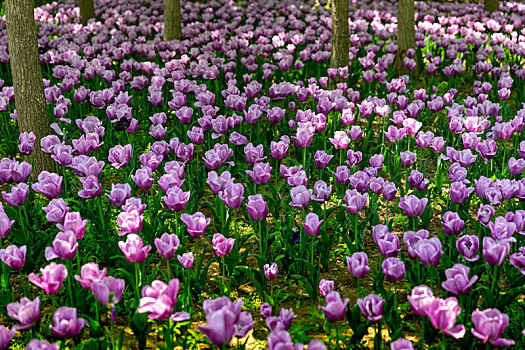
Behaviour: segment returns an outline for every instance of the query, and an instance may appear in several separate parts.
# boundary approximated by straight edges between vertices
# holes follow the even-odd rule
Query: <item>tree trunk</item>
[[[397,31],[397,42],[398,50],[395,61],[395,71],[400,74],[404,73],[405,69],[403,64],[403,60],[406,55],[407,50],[411,48],[416,49],[415,38],[414,0],[398,0]]]
[[[80,14],[80,15],[82,19],[82,25],[86,25],[90,19],[95,17],[95,14],[93,0],[79,0]]]
[[[35,148],[31,155],[29,160],[33,165],[32,175],[35,179],[42,170],[54,171],[54,164],[51,158],[40,149],[40,139],[51,133],[44,94],[41,66],[37,41],[37,32],[34,17],[34,0],[5,0],[5,10],[9,55],[14,89],[18,123],[20,132],[32,132],[36,135]]]
[[[332,26],[331,49],[330,66],[331,68],[346,67],[349,63],[349,28],[348,24],[349,12],[349,7],[348,0],[332,0]]]
[[[498,11],[499,7],[498,6],[498,0],[485,0],[484,3],[484,10],[490,13],[497,11]]]
[[[164,0],[164,41],[180,40],[182,39],[181,28],[180,2],[181,0]]]

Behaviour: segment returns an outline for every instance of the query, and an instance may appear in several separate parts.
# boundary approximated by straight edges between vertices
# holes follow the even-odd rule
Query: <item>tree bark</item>
[[[411,48],[416,49],[415,38],[414,0],[398,0],[397,31],[397,41],[398,51],[396,55],[395,63],[394,67],[397,73],[402,74],[405,70],[403,63],[403,60],[406,55],[407,50]]]
[[[332,0],[332,27],[331,48],[330,67],[333,68],[346,67],[349,63],[349,28],[348,24],[349,12],[349,5],[348,0]]]
[[[10,64],[13,80],[18,123],[20,132],[33,132],[36,137],[34,150],[29,158],[33,165],[32,177],[36,178],[42,170],[54,171],[54,164],[51,158],[40,149],[40,139],[50,134],[50,126],[44,94],[41,66],[37,41],[37,31],[34,18],[34,0],[5,0],[5,10]]]
[[[95,18],[95,16],[94,5],[93,0],[79,0],[80,15],[82,19],[82,25],[86,25],[91,18]]]
[[[181,27],[180,0],[164,0],[164,41],[182,40]]]
[[[485,0],[484,3],[484,10],[490,13],[497,11],[498,11],[499,7],[498,0]]]

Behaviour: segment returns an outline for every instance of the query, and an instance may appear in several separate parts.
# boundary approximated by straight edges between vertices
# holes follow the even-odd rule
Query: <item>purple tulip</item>
[[[179,286],[179,279],[171,279],[168,284],[158,280],[153,281],[151,285],[143,287],[142,294],[137,312],[142,313],[148,313],[148,319],[154,319],[167,320],[173,313],[173,309],[177,302],[177,297]]]
[[[248,196],[248,203],[246,204],[246,208],[252,220],[256,221],[260,221],[265,220],[268,213],[268,209],[267,204],[263,199],[261,194],[254,195]]]
[[[424,266],[432,265],[435,266],[439,263],[440,258],[443,254],[441,241],[437,237],[433,237],[429,239],[422,239],[417,242],[413,245],[413,249],[415,254]]]
[[[347,266],[348,272],[353,276],[360,279],[364,277],[370,269],[368,261],[368,255],[364,252],[356,252],[350,257],[346,256]]]
[[[118,245],[128,261],[131,262],[142,263],[146,259],[151,248],[150,245],[144,247],[142,239],[138,235],[134,234],[129,234],[127,237],[125,242],[119,241]]]
[[[75,274],[74,278],[81,284],[84,289],[91,289],[91,285],[95,282],[101,281],[106,276],[107,272],[106,268],[100,270],[98,263],[90,262],[83,265],[81,269],[80,276]]]
[[[166,192],[166,196],[162,197],[168,209],[176,211],[181,211],[186,205],[191,195],[190,191],[186,192],[182,192],[184,191],[178,187],[172,187]]]
[[[407,251],[410,258],[413,259],[417,257],[417,256],[414,250],[414,245],[419,241],[423,239],[427,239],[429,236],[429,232],[426,230],[420,230],[415,232],[413,231],[406,231],[403,236],[403,241],[407,247]]]
[[[462,338],[465,334],[466,330],[464,325],[458,325],[454,326],[457,317],[461,311],[456,298],[452,297],[447,299],[435,298],[424,310],[426,316],[429,318],[432,325],[435,329],[441,329],[446,334],[458,339]]]
[[[331,160],[334,156],[330,155],[323,151],[319,150],[315,152],[314,159],[317,168],[320,169],[326,168]]]
[[[348,167],[344,166],[338,166],[335,173],[333,173],[334,176],[336,180],[339,185],[348,185],[350,182],[350,170]]]
[[[1,239],[5,239],[9,235],[11,226],[14,224],[15,220],[10,220],[6,213],[2,211],[0,211],[0,237]]]
[[[510,246],[509,241],[505,240],[506,241],[497,241],[487,236],[483,238],[483,255],[488,263],[491,265],[496,265],[501,266],[505,260],[506,257],[510,251]]]
[[[190,252],[177,256],[177,258],[181,264],[185,269],[191,269],[193,265],[194,259],[194,257],[193,252]]]
[[[312,212],[306,215],[305,220],[306,221],[302,224],[304,229],[306,234],[310,236],[318,235],[320,231],[320,228],[324,220],[319,220],[319,219],[318,215]]]
[[[394,257],[389,257],[384,260],[382,264],[382,269],[385,275],[386,280],[390,282],[394,283],[400,280],[404,277],[405,271],[405,265],[403,261],[398,258]]]
[[[268,164],[270,163],[265,163],[259,162],[254,165],[253,170],[247,170],[245,171],[252,179],[255,184],[259,185],[263,185],[267,184],[270,179],[272,167]]]
[[[333,145],[335,149],[343,149],[347,148],[350,143],[350,139],[348,135],[345,131],[336,131],[333,138],[329,138],[329,140]]]
[[[381,299],[377,294],[368,294],[365,298],[361,299],[357,299],[357,304],[361,310],[363,316],[372,322],[376,322],[382,319],[384,307],[385,300]]]
[[[421,285],[416,287],[411,290],[411,295],[407,297],[408,300],[415,315],[421,316],[425,315],[425,311],[433,301],[435,298],[432,291],[429,287],[425,285]]]
[[[30,155],[34,148],[34,144],[36,140],[36,137],[33,132],[27,133],[29,132],[24,132],[19,135],[19,139],[20,143],[18,147],[21,154],[22,154]]]
[[[144,167],[136,170],[135,175],[131,175],[132,180],[137,184],[137,186],[141,188],[146,190],[150,188],[153,182],[152,174],[152,170],[148,167]]]
[[[56,343],[51,344],[45,340],[33,339],[27,344],[26,350],[59,350],[60,346]],[[0,349],[2,349],[1,345]]]
[[[40,305],[40,298],[36,297],[33,301],[23,296],[19,302],[14,302],[7,305],[7,312],[10,317],[20,322],[20,326],[16,326],[17,330],[23,330],[30,329],[35,323],[39,321],[41,316]]]
[[[117,225],[123,230],[118,235],[123,235],[131,233],[136,233],[140,232],[142,228],[142,224],[144,216],[140,214],[137,210],[134,209],[130,211],[124,211],[119,214],[117,218]]]
[[[510,339],[501,338],[502,334],[510,322],[507,314],[502,313],[497,309],[486,309],[480,312],[478,309],[472,313],[472,317],[473,327],[471,331],[474,336],[484,343],[489,342],[491,345],[499,347],[504,346],[510,346],[514,345],[514,341]]]
[[[298,185],[300,186],[293,187],[290,191],[291,200],[293,200],[288,204],[300,210],[308,206],[309,204],[310,197],[312,196],[313,190],[309,189],[302,185]]]
[[[428,202],[428,198],[424,198],[420,199],[414,195],[407,195],[400,198],[399,208],[403,210],[408,217],[418,217],[422,215]]]
[[[76,255],[78,247],[77,237],[73,231],[67,231],[63,232],[60,232],[56,235],[51,247],[46,247],[45,254],[46,260],[60,259],[69,260],[73,259]]]
[[[124,146],[118,145],[115,146],[109,150],[108,161],[117,169],[122,169],[126,167],[131,159],[132,152],[132,148],[131,144],[129,144]]]
[[[58,175],[54,173],[50,173],[46,171],[42,171],[38,177],[38,182],[32,185],[32,189],[36,192],[40,193],[47,197],[48,199],[52,199],[57,197],[62,194],[62,189],[61,185],[62,183],[63,177]]]
[[[47,207],[42,208],[46,213],[46,219],[50,222],[61,224],[64,222],[66,214],[68,213],[69,209],[66,203],[61,197],[57,199],[52,199],[49,203]]]
[[[521,174],[523,171],[525,167],[525,159],[521,159],[521,158],[517,160],[513,157],[511,157],[508,162],[508,168],[510,172],[513,176],[517,176]]]
[[[454,295],[465,294],[469,293],[478,278],[477,274],[469,280],[468,274],[470,270],[467,266],[460,264],[455,264],[453,267],[446,270],[445,273],[447,280],[442,283],[442,287],[449,292]]]
[[[331,197],[332,185],[328,186],[323,180],[318,180],[314,185],[314,189],[315,195],[312,195],[311,199],[317,202],[323,203],[329,200]]]
[[[102,188],[96,176],[92,175],[88,175],[90,176],[80,178],[83,188],[83,189],[78,192],[78,196],[82,198],[92,198],[90,199],[100,196],[102,193]]]
[[[321,279],[319,283],[319,289],[320,295],[321,297],[325,297],[333,290],[334,286],[334,281],[329,280]]]
[[[239,208],[244,200],[244,195],[243,197],[244,190],[244,186],[239,183],[228,182],[220,192],[218,193],[220,198],[228,208],[233,209],[233,210]]]
[[[488,225],[495,212],[494,208],[490,205],[486,204],[481,204],[479,209],[478,207],[478,209],[476,214],[481,224],[485,226]]]
[[[451,184],[451,187],[449,191],[450,197],[452,202],[457,204],[465,202],[467,198],[475,189],[471,187],[467,188],[465,184],[462,182],[455,182]]]
[[[447,235],[455,235],[455,236],[459,235],[464,224],[464,222],[456,212],[453,212],[449,211],[444,214],[443,215],[442,220],[442,224],[444,232]]]
[[[123,184],[112,184],[112,186],[110,194],[106,194],[106,196],[109,200],[112,205],[116,206],[120,206],[124,205],[127,199],[131,197],[131,186],[127,183]]]
[[[75,234],[77,239],[82,239],[85,234],[85,229],[88,222],[87,220],[82,220],[79,212],[69,212],[65,214],[63,224],[57,224],[58,228],[63,231],[73,231]]]
[[[235,239],[231,238],[227,238],[223,236],[223,235],[219,233],[215,233],[213,237],[212,242],[214,250],[218,257],[222,257],[227,255],[231,252],[233,247],[235,243]]]
[[[12,329],[8,331],[6,327],[2,325],[0,325],[0,350],[3,350],[8,349],[10,343],[16,332],[16,328],[13,327]]]
[[[260,308],[260,315],[265,319],[269,317],[273,316],[273,311],[272,306],[268,303],[263,303]]]
[[[358,215],[358,212],[363,211],[365,208],[368,197],[368,193],[360,194],[357,190],[346,190],[344,200],[346,203],[344,206],[351,215]]]
[[[10,245],[5,249],[0,249],[0,259],[10,268],[14,270],[20,270],[24,266],[26,262],[26,258],[27,246],[23,246],[19,248],[14,245]]]
[[[271,141],[270,147],[271,155],[274,159],[279,160],[284,159],[289,148],[288,144],[282,141],[277,142],[273,141]]]
[[[478,260],[479,256],[477,253],[479,249],[479,238],[475,235],[465,235],[458,238],[456,242],[456,247],[461,255],[468,261],[472,262]]]
[[[280,329],[275,329],[277,330],[271,332],[268,336],[268,340],[267,344],[268,350],[279,350],[283,349],[290,350],[300,350],[304,348],[303,344],[298,343],[294,345],[292,342],[292,339],[288,331]]]
[[[393,257],[397,256],[400,250],[399,243],[399,239],[397,234],[387,232],[384,236],[378,239],[377,242],[381,254],[385,257]]]
[[[160,256],[168,260],[173,258],[177,250],[180,243],[178,236],[175,234],[162,233],[164,234],[160,238],[156,238],[154,241],[156,247]]]
[[[266,278],[270,281],[274,280],[278,275],[279,273],[278,266],[276,262],[271,263],[273,264],[265,264],[263,268],[264,268],[264,274]]]
[[[414,350],[413,343],[409,340],[405,338],[400,338],[395,341],[391,342],[390,347],[391,350]]]
[[[203,213],[199,212],[191,215],[185,213],[181,214],[181,220],[186,224],[188,233],[194,238],[197,238],[203,235],[207,229],[207,228],[211,221],[211,219],[205,217]]]
[[[346,308],[349,302],[349,298],[345,298],[343,302],[339,293],[339,292],[332,291],[326,295],[326,306],[318,306],[324,312],[326,319],[330,322],[335,322],[340,321],[345,319]]]
[[[47,293],[52,295],[56,294],[61,287],[63,282],[67,276],[68,272],[66,266],[62,264],[57,264],[53,262],[45,267],[40,269],[41,273],[41,277],[39,277],[32,272],[28,277],[29,281],[42,289]]]
[[[84,326],[86,321],[82,318],[77,318],[77,309],[63,306],[56,310],[53,316],[54,325],[49,326],[51,333],[55,338],[60,339],[68,339],[73,337],[79,334]]]
[[[2,192],[2,196],[7,203],[13,207],[17,207],[23,205],[27,200],[29,190],[29,186],[23,182],[19,184],[11,187],[10,193]]]
[[[415,153],[409,151],[405,151],[401,153],[400,152],[400,157],[402,165],[405,167],[409,167],[413,165],[415,163],[416,155]]]
[[[125,288],[125,281],[121,279],[117,279],[113,277],[109,276],[110,277],[105,277],[101,280],[95,281],[91,284],[91,290],[94,295],[101,304],[106,306],[110,308],[114,308],[116,304],[120,301]]]

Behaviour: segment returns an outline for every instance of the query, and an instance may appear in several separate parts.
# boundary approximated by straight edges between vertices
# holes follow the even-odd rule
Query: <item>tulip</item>
[[[318,180],[314,185],[314,189],[315,195],[312,195],[311,199],[317,202],[322,203],[328,201],[331,197],[332,185],[328,186],[323,180]]]
[[[465,235],[457,239],[456,243],[456,247],[461,255],[468,261],[472,262],[479,260],[479,255],[475,254],[479,251],[479,238],[475,235]]]
[[[467,188],[465,184],[462,182],[453,182],[451,185],[449,192],[450,196],[452,202],[457,204],[465,202],[467,198],[467,197],[476,189],[471,187]]]
[[[16,328],[12,328],[12,329],[8,331],[6,327],[2,325],[0,325],[0,350],[3,350],[8,349],[10,343],[16,332]]]
[[[309,205],[309,201],[311,196],[312,196],[313,190],[309,189],[302,185],[298,185],[300,186],[293,187],[290,191],[290,195],[292,200],[289,204],[289,205],[301,210]]]
[[[454,212],[448,211],[443,215],[442,222],[443,229],[445,234],[448,235],[455,235],[455,236],[459,235],[464,224],[464,221],[460,218],[458,214]]]
[[[496,265],[501,266],[505,260],[506,257],[510,251],[510,245],[508,241],[496,241],[490,237],[487,236],[483,238],[483,255],[488,263],[491,265]]]
[[[136,170],[135,175],[131,175],[132,180],[137,184],[137,186],[141,188],[146,190],[150,188],[153,182],[152,174],[152,170],[148,167],[144,167],[146,168],[141,168]]]
[[[497,347],[514,345],[514,341],[510,339],[501,338],[501,335],[509,324],[509,319],[507,315],[496,309],[487,309],[480,311],[478,309],[472,313],[472,317],[473,327],[471,331],[474,336],[484,343],[488,342],[492,345]]]
[[[260,315],[265,319],[272,316],[273,315],[273,311],[272,306],[268,303],[263,303],[260,308]]]
[[[266,278],[270,281],[274,280],[278,275],[279,273],[278,266],[276,262],[274,262],[270,265],[271,264],[266,264],[263,266],[264,270],[264,274]]]
[[[347,268],[350,274],[356,278],[360,279],[364,277],[370,269],[368,265],[368,255],[364,252],[356,252],[350,257],[346,257],[347,264]]]
[[[185,213],[181,214],[181,219],[187,227],[187,231],[191,237],[196,238],[200,237],[206,232],[207,228],[211,221],[211,219],[205,217],[203,213],[199,212],[194,213],[196,214],[190,215]]]
[[[481,224],[485,226],[488,225],[495,212],[494,208],[490,205],[486,204],[481,204],[477,211],[476,215],[481,223]]]
[[[83,265],[81,269],[80,276],[75,274],[74,278],[80,283],[83,288],[91,290],[92,283],[102,281],[107,273],[107,269],[105,268],[100,271],[99,266],[97,263],[90,262]]]
[[[168,209],[177,211],[181,211],[184,208],[190,197],[190,191],[184,192],[178,187],[172,187],[166,192],[166,196],[162,197]]]
[[[411,290],[411,295],[407,297],[410,304],[415,315],[420,316],[425,315],[425,311],[430,304],[432,303],[435,298],[432,291],[429,287],[425,285],[421,285],[416,287]]]
[[[315,153],[314,158],[314,160],[317,168],[320,169],[326,168],[331,160],[334,156],[330,155],[323,151],[319,150]]]
[[[54,239],[52,247],[46,247],[45,254],[46,260],[61,259],[69,260],[73,259],[76,255],[78,247],[77,237],[73,231],[66,231],[64,232],[59,232]]]
[[[363,195],[359,193],[355,190],[346,190],[344,200],[346,203],[344,206],[351,215],[357,215],[361,211],[365,209],[368,196],[367,192]]]
[[[239,183],[227,182],[229,183],[225,184],[223,189],[218,193],[220,198],[228,208],[232,209],[236,209],[240,207],[244,199],[243,195],[244,191],[244,186]]]
[[[85,228],[88,222],[87,220],[82,220],[80,213],[76,212],[69,212],[65,215],[63,224],[57,224],[58,228],[63,231],[71,231],[75,233],[77,239],[82,239],[85,234]]]
[[[11,192],[7,193],[2,191],[2,196],[7,203],[13,207],[17,207],[23,205],[27,200],[29,190],[29,186],[25,183],[21,183],[16,186],[11,186]]]
[[[143,214],[143,213],[146,208],[146,204],[143,204],[141,198],[131,197],[126,200],[126,201],[124,205],[122,206],[122,210],[129,212],[133,210],[138,210],[139,214]]]
[[[207,315],[207,324],[198,326],[199,330],[201,330],[211,342],[217,346],[221,347],[229,344],[234,334],[235,330],[235,321],[238,316],[232,311],[228,309],[222,309]]]
[[[46,171],[42,171],[38,177],[38,182],[32,185],[32,189],[50,199],[56,198],[62,194],[62,189],[61,185],[62,183],[63,177],[58,175],[54,173],[50,173]]]
[[[5,239],[9,235],[11,226],[14,224],[15,220],[10,220],[6,213],[2,211],[0,213],[0,239]]]
[[[416,153],[414,153],[409,151],[405,151],[401,153],[400,152],[400,157],[401,163],[404,167],[408,167],[412,166],[415,162],[416,157]]]
[[[118,145],[115,146],[109,150],[108,161],[117,169],[122,169],[126,167],[131,159],[132,148],[131,144],[129,144],[124,146]]]
[[[319,219],[318,215],[312,212],[308,214],[307,214],[305,218],[305,222],[303,223],[303,227],[307,235],[312,236],[318,235],[320,231],[320,227],[322,224],[324,220],[319,220]]]
[[[411,341],[405,338],[400,338],[395,341],[391,342],[390,347],[391,350],[415,350]]]
[[[379,238],[377,243],[379,247],[380,253],[385,257],[393,257],[397,256],[400,250],[399,243],[399,239],[397,234],[387,232],[382,238]]]
[[[270,179],[272,167],[268,164],[270,163],[265,163],[259,162],[254,165],[253,170],[247,170],[245,171],[252,179],[255,184],[260,185],[264,185],[268,183]]]
[[[155,245],[158,251],[160,256],[168,260],[173,258],[175,254],[180,243],[178,236],[175,234],[162,233],[164,234],[161,237],[154,240]]]
[[[51,344],[45,340],[33,339],[27,344],[26,350],[59,350],[60,346],[56,343]],[[0,345],[0,349],[2,348]]]
[[[121,230],[118,235],[123,235],[131,233],[137,233],[141,231],[144,216],[140,214],[137,210],[134,209],[129,211],[124,211],[119,214],[117,218],[117,223]]]
[[[293,350],[299,350],[304,348],[303,344],[298,343],[294,345],[292,342],[292,339],[288,331],[280,329],[271,332],[268,336],[268,340],[267,344],[268,350],[278,350],[282,349]]]
[[[441,241],[436,237],[428,239],[422,239],[415,243],[413,247],[415,255],[416,255],[423,265],[427,266],[430,265],[436,266],[439,262],[440,258],[443,254]]]
[[[82,198],[92,198],[90,199],[100,196],[102,193],[102,188],[96,176],[94,175],[88,175],[90,176],[80,178],[82,183],[83,189],[78,192],[78,196]]]
[[[21,154],[25,154],[28,155],[34,150],[34,144],[36,140],[36,135],[32,132],[24,132],[19,135],[19,139],[20,143],[18,147]]]
[[[446,334],[458,339],[462,338],[465,334],[466,330],[464,325],[458,325],[454,326],[457,317],[461,311],[456,298],[452,297],[447,299],[435,298],[424,310],[425,315],[429,318],[432,325],[435,329],[441,329]]]
[[[334,281],[329,280],[321,279],[319,286],[320,295],[321,297],[325,297],[333,290],[334,286]]]
[[[403,210],[408,217],[418,217],[422,215],[428,202],[427,198],[420,199],[414,195],[407,195],[400,198],[399,208]]]
[[[52,199],[49,203],[47,207],[41,208],[47,213],[46,218],[49,222],[58,223],[60,224],[64,222],[66,214],[68,213],[69,209],[66,203],[61,197],[57,199]]]
[[[68,272],[66,266],[62,264],[57,264],[53,262],[41,269],[41,278],[32,273],[28,277],[29,281],[42,289],[47,293],[52,295],[56,294],[61,287],[63,282],[67,276]]]
[[[126,242],[121,241],[118,243],[119,247],[124,254],[127,260],[130,262],[142,263],[146,259],[151,248],[150,244],[144,248],[142,240],[137,234],[131,234],[127,236]]]
[[[101,280],[94,281],[91,285],[91,290],[97,299],[101,304],[106,306],[112,308],[119,302],[121,298],[125,288],[125,281],[121,279],[117,279],[113,277],[109,276],[110,277],[105,277]]]
[[[377,294],[368,294],[365,298],[361,299],[357,299],[357,303],[362,313],[365,318],[372,322],[376,322],[382,319],[384,307],[385,300],[381,299]]]
[[[16,326],[17,330],[25,330],[31,328],[35,323],[39,321],[41,316],[40,307],[40,299],[41,298],[37,297],[32,301],[24,296],[19,302],[15,302],[8,304],[7,309],[8,315],[12,318],[20,322],[20,326]]]
[[[466,266],[461,264],[455,264],[453,267],[446,270],[445,273],[447,280],[442,283],[442,287],[449,292],[454,295],[465,294],[469,293],[478,278],[477,274],[469,280],[468,274],[470,269]]]
[[[49,326],[51,333],[55,338],[62,339],[68,339],[73,337],[79,334],[84,326],[86,321],[82,318],[77,318],[77,309],[63,306],[56,310],[53,316],[54,325]]]
[[[213,247],[218,257],[222,257],[228,255],[231,251],[235,243],[235,239],[231,238],[227,238],[223,236],[223,235],[219,233],[215,233],[212,240]]]
[[[127,183],[123,184],[112,184],[112,186],[110,194],[106,194],[106,196],[109,200],[112,205],[116,206],[120,206],[124,205],[127,199],[130,198],[131,194],[131,186]]]
[[[340,321],[345,319],[346,308],[349,302],[349,298],[345,298],[343,302],[339,293],[339,292],[332,291],[326,295],[326,306],[318,306],[324,312],[325,316],[329,322],[333,322]]]
[[[137,312],[142,313],[148,313],[148,319],[156,319],[167,320],[173,313],[173,309],[177,302],[177,295],[179,287],[179,279],[171,279],[168,284],[158,280],[153,281],[151,285],[143,287],[142,294]]]
[[[413,247],[414,247],[415,243],[423,239],[427,239],[429,235],[428,231],[423,229],[415,232],[413,231],[406,231],[403,236],[403,241],[407,247],[407,251],[410,258],[413,259],[417,257]]]
[[[0,249],[0,259],[10,268],[14,270],[20,270],[24,266],[26,262],[26,258],[27,246],[23,246],[19,248],[14,245],[10,245],[5,249]]]
[[[400,280],[404,277],[405,271],[405,265],[403,261],[398,258],[394,257],[389,257],[384,260],[382,264],[382,269],[385,275],[386,280],[390,282],[394,283]]]
[[[190,253],[185,253],[181,255],[177,256],[177,258],[181,264],[184,268],[189,269],[193,266],[194,258],[193,252],[188,252]]]
[[[254,195],[248,196],[248,203],[246,204],[246,208],[252,220],[256,221],[260,221],[265,220],[268,213],[268,209],[267,204],[263,199],[261,194]]]

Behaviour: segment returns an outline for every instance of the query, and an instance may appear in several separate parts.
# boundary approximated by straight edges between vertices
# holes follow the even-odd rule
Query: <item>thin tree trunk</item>
[[[43,170],[53,171],[54,165],[52,159],[40,149],[40,139],[50,134],[50,126],[44,94],[41,66],[37,41],[37,32],[34,17],[34,0],[5,0],[5,9],[10,65],[12,73],[18,122],[20,132],[33,132],[36,137],[35,148],[30,157],[33,167],[32,175],[34,179]]]
[[[400,74],[404,72],[403,60],[406,55],[407,50],[411,48],[415,49],[415,37],[414,0],[398,0],[397,33],[397,41],[398,51],[396,56],[395,69]]]
[[[497,11],[499,9],[498,4],[498,0],[485,0],[484,3],[484,9],[490,13]]]
[[[182,39],[181,28],[180,2],[181,0],[164,0],[164,41],[180,40]]]
[[[349,4],[348,0],[331,0],[332,10],[332,27],[331,48],[330,67],[332,68],[347,67],[349,63],[349,28],[348,24],[349,12]],[[335,82],[330,82],[332,89]]]
[[[82,19],[82,25],[86,25],[90,19],[95,17],[94,5],[93,0],[79,0],[80,15]]]

